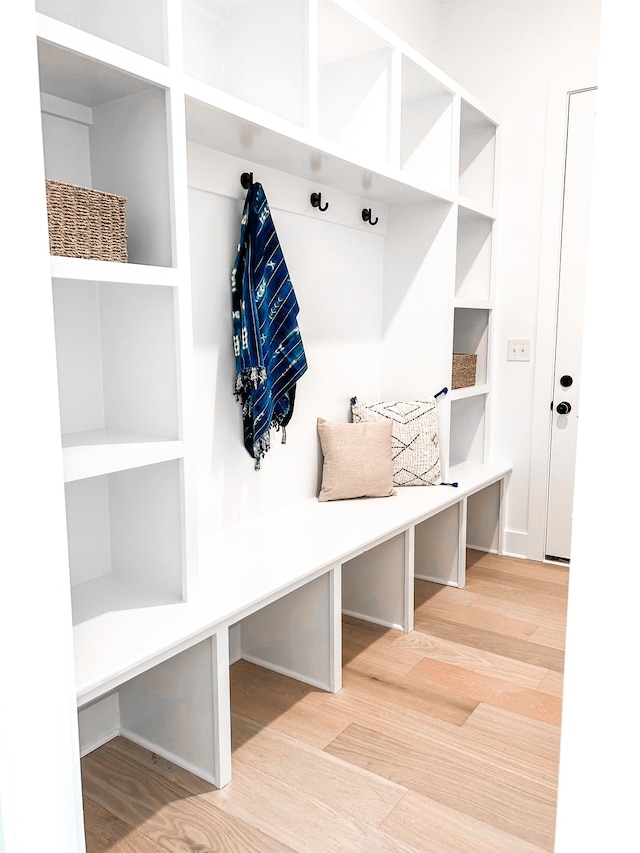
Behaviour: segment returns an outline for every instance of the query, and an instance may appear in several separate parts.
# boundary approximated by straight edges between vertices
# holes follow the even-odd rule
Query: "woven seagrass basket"
[[[452,389],[468,387],[475,385],[476,375],[477,354],[453,354],[452,371]]]
[[[51,180],[46,180],[50,254],[78,258],[95,259],[127,263],[126,198],[105,192]]]

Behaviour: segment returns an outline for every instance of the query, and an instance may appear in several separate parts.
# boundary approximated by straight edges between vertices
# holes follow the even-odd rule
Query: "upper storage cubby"
[[[137,53],[148,58],[162,63],[166,63],[166,35],[165,4],[164,0],[109,0],[36,0],[36,11]]]
[[[173,266],[172,201],[168,136],[169,113],[168,92],[163,87],[68,49],[40,40],[38,44],[45,170],[46,178],[100,190],[126,197],[126,207],[129,262],[160,266]]]
[[[308,45],[306,3],[299,0],[183,0],[184,69],[186,74],[280,117],[300,125],[306,124]]]
[[[489,340],[491,311],[483,309],[462,308],[456,307],[454,311],[454,321],[453,352],[459,354],[475,354],[477,358],[475,388],[487,384],[489,371]],[[469,389],[464,389],[467,394]]]
[[[452,184],[452,139],[453,95],[428,73],[407,57],[403,57],[401,89],[401,114],[400,167],[422,182],[449,192]]]
[[[328,0],[322,0],[319,4],[318,37],[318,128],[320,135],[348,148],[353,158],[364,162],[379,163],[386,167],[389,157],[390,137],[391,49],[387,42]]]
[[[171,287],[59,279],[53,279],[53,294],[61,421],[64,448],[102,446],[103,450],[110,444],[136,444],[155,441],[176,441],[180,435],[179,421],[175,292]]]
[[[487,302],[491,299],[493,219],[463,207],[459,207],[456,258],[456,285],[455,290],[456,300],[463,302]]]
[[[460,130],[459,193],[481,207],[491,209],[494,204],[494,193],[496,146],[496,125],[480,112],[463,100],[461,104]]]

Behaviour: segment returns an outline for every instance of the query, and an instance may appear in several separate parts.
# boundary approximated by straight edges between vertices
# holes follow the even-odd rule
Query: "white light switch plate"
[[[508,339],[508,348],[507,361],[531,361],[531,343],[530,339]]]

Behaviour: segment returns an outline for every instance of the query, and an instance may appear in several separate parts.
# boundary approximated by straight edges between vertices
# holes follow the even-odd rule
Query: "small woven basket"
[[[105,192],[51,180],[46,180],[50,254],[70,257],[95,259],[127,263],[126,198]]]
[[[468,387],[475,385],[476,375],[477,354],[453,354],[452,369],[452,389]]]

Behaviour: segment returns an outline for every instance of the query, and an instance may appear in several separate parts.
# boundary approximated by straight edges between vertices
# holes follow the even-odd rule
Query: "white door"
[[[569,104],[563,202],[553,400],[550,409],[552,423],[545,552],[546,558],[569,562],[570,554],[576,443],[579,409],[580,369],[591,186],[593,140],[595,125],[596,89],[588,89],[569,94]]]

